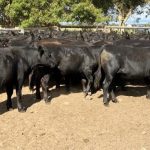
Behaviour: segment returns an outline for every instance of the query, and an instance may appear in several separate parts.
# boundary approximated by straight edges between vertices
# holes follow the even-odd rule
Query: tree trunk
[[[120,11],[122,10],[118,10],[119,12],[118,21],[119,19],[119,26],[124,27],[126,22],[131,14],[132,13],[132,9],[129,9],[128,13],[125,14]],[[124,29],[121,29],[121,33],[124,32]]]
[[[120,24],[118,25],[123,26],[124,26],[126,22],[130,16],[132,12],[132,9],[129,9],[128,13],[126,13],[126,14],[121,12],[120,10],[119,13],[119,18],[120,20],[119,19]]]

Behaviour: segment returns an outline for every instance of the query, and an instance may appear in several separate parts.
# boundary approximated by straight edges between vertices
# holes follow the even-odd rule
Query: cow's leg
[[[112,101],[112,102],[117,103],[118,101],[114,93],[113,89],[111,89],[110,93]]]
[[[117,90],[126,91],[126,86],[125,88],[126,84],[126,83],[124,79],[123,79],[118,75],[117,74],[114,80],[114,81],[118,87],[114,86],[113,88],[115,92]]]
[[[13,109],[12,104],[11,97],[13,93],[13,85],[8,85],[10,86],[6,86],[7,100],[6,104],[7,110],[12,110]]]
[[[85,93],[85,97],[87,95],[86,92],[86,83],[87,83],[86,79],[81,79],[82,88],[84,93]]]
[[[103,96],[104,94],[103,98],[103,102],[106,107],[109,103],[107,96],[108,95],[110,95],[109,92],[110,85],[112,80],[112,78],[106,76],[104,81],[103,84]]]
[[[59,78],[57,82],[57,80],[55,81],[56,83],[56,89],[60,89],[60,82]]]
[[[54,74],[54,78],[56,85],[56,89],[60,89],[61,77],[61,75],[57,70],[55,76]]]
[[[93,78],[92,73],[93,72],[87,71],[84,73],[87,79],[87,82],[86,93],[88,96],[88,92],[91,96],[91,86],[93,82]]]
[[[22,100],[22,87],[24,80],[25,79],[18,79],[18,81],[16,87],[17,103],[18,111],[21,112],[25,112],[26,111],[26,107],[24,105],[23,107]]]
[[[51,94],[49,97],[48,94],[48,85],[50,77],[50,75],[48,74],[46,75],[45,75],[41,78],[41,82],[43,93],[43,97],[46,103],[50,102]]]
[[[114,88],[116,87],[113,81],[112,84],[110,86],[109,91],[112,101],[112,102],[117,103],[118,101],[114,93]]]
[[[66,91],[66,92],[70,92],[70,76],[68,75],[66,75],[65,78]]]
[[[41,100],[40,87],[40,80],[37,80],[36,83],[36,98],[37,100]]]
[[[144,79],[147,86],[147,91],[146,98],[149,99],[150,99],[150,79],[148,78],[146,78]]]
[[[116,61],[116,59],[112,59],[112,60],[105,62],[107,61],[104,61],[102,66],[105,76],[105,78],[103,84],[103,102],[106,107],[109,103],[109,101],[107,97],[108,95],[112,97],[113,101],[116,102],[116,98],[114,93],[113,92],[113,87],[115,86],[114,82],[116,77],[116,73],[118,72],[119,68],[118,62],[114,62]]]
[[[150,86],[148,86],[147,89],[147,93],[146,98],[149,99],[150,99]]]

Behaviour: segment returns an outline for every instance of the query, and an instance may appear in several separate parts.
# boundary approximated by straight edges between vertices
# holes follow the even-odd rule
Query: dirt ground
[[[80,88],[75,87],[71,88],[71,93],[66,94],[63,86],[60,90],[53,89],[52,92],[53,98],[50,104],[45,104],[44,100],[36,101],[33,94],[29,91],[28,87],[23,87],[23,101],[28,108],[26,113],[19,113],[16,108],[16,97],[14,93],[13,100],[14,110],[8,112],[5,107],[6,99],[6,94],[4,93],[0,94],[0,150],[150,150],[150,101],[145,98],[146,88],[142,87],[128,87],[127,91],[119,92],[117,97],[120,103],[115,104],[111,102],[109,107],[105,107],[102,102],[102,90],[92,96],[93,100],[85,100]]]

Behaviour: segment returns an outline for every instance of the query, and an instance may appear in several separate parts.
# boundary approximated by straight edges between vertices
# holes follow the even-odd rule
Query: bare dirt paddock
[[[67,94],[63,88],[60,90],[53,90],[52,92],[54,97],[48,106],[44,101],[38,101],[34,100],[34,97],[27,87],[23,87],[23,101],[28,108],[26,113],[19,113],[16,108],[16,102],[15,93],[14,96],[13,101],[15,109],[13,111],[7,112],[5,107],[6,99],[6,94],[4,93],[0,94],[0,150],[150,150],[150,101],[145,98],[146,89],[139,87],[128,87],[127,91],[121,92],[118,95],[119,103],[115,104],[111,102],[109,107],[103,106],[102,97],[99,98],[102,93],[101,91],[94,94],[92,100],[85,100],[83,94],[80,89],[75,87],[71,89],[71,93]]]

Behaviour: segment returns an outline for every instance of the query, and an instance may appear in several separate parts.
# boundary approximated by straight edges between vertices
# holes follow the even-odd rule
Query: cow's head
[[[45,49],[41,46],[39,46],[38,49],[39,55],[41,62],[41,63],[46,64],[50,66],[52,68],[56,67],[56,63],[54,58],[53,53]]]

